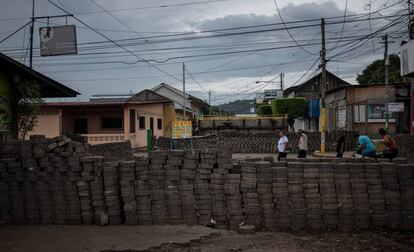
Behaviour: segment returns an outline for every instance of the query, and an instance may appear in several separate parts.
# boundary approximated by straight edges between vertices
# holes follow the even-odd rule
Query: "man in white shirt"
[[[307,154],[308,147],[307,140],[307,136],[304,131],[300,129],[299,132],[300,135],[299,138],[298,146],[299,150],[298,158],[306,158]]]
[[[278,156],[278,160],[279,162],[281,158],[285,158],[287,157],[288,139],[283,133],[282,131],[277,131],[276,133],[279,138],[280,136],[277,147],[279,155]]]

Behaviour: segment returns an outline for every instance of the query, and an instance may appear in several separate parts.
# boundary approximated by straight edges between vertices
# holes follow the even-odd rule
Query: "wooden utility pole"
[[[186,100],[185,83],[185,63],[182,63],[183,77],[183,81],[182,79],[183,85],[183,119],[186,120]]]
[[[34,37],[33,39],[34,33],[34,25],[35,19],[34,15],[35,7],[35,0],[32,0],[32,15],[31,19],[30,34],[30,42],[29,63],[29,67],[32,68],[33,54],[33,43]]]
[[[283,92],[284,88],[284,73],[280,73],[280,88]]]
[[[320,119],[321,124],[320,126],[321,136],[321,140],[320,153],[325,153],[326,149],[325,139],[326,129],[326,115],[325,100],[327,88],[326,66],[326,57],[325,36],[325,21],[323,17],[321,20],[322,48],[320,53],[321,63],[321,68],[322,70],[320,87],[321,89],[321,96],[320,113],[321,121]]]
[[[384,75],[385,83],[385,127],[388,133],[389,123],[388,117],[389,119],[388,112],[388,91],[389,73],[389,66],[388,47],[388,34],[386,34],[383,38],[385,46],[384,57],[385,77]]]
[[[209,115],[211,115],[211,90],[209,90],[208,93],[208,97],[209,111]]]

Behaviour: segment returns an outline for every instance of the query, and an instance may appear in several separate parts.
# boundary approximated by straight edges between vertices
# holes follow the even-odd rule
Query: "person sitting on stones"
[[[395,139],[389,135],[388,135],[386,130],[382,128],[380,128],[379,131],[378,131],[381,136],[383,140],[382,139],[383,144],[384,142],[385,148],[380,156],[383,158],[387,158],[392,159],[397,157],[398,151],[397,145]]]
[[[357,137],[358,144],[358,148],[363,157],[367,157],[374,158],[376,157],[376,149],[375,145],[371,139],[367,136],[365,135],[361,135],[357,133],[355,136],[356,139]]]

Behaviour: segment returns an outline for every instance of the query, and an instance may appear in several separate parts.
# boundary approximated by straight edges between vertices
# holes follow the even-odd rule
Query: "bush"
[[[281,115],[282,114],[287,114],[288,118],[288,123],[293,129],[294,120],[297,118],[305,116],[306,112],[306,99],[302,98],[285,98],[281,99],[277,99],[271,101],[271,107],[273,114]]]
[[[263,104],[265,105],[259,105],[257,110],[257,114],[260,116],[271,116],[273,114],[272,111],[271,105]]]

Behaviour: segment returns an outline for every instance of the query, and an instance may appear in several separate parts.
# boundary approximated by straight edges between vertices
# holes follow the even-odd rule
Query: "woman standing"
[[[308,147],[307,140],[308,139],[306,133],[301,129],[298,131],[300,135],[298,144],[299,150],[298,158],[306,158],[307,154]]]
[[[278,144],[277,146],[279,154],[277,159],[279,162],[281,158],[286,158],[287,156],[288,142],[288,138],[284,135],[282,131],[278,131],[277,130],[276,135],[281,138],[279,138]]]

